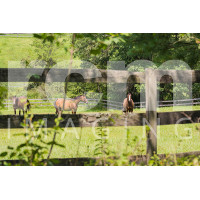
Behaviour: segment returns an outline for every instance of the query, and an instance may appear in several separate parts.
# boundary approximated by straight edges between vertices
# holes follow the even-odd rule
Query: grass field
[[[176,153],[194,151],[200,151],[200,142],[199,144],[200,134],[196,128],[197,124],[187,124],[183,125],[178,125],[176,134],[174,125],[169,125],[159,126],[160,132],[158,130],[158,153]],[[76,133],[70,128],[66,129],[66,132],[61,134],[57,135],[57,141],[65,146],[65,148],[55,147],[52,153],[52,158],[84,157],[94,157],[95,141],[97,137],[90,127],[82,128],[82,135],[80,140],[76,138]],[[108,146],[109,151],[111,155],[120,155],[126,152],[126,148],[129,153],[138,154],[145,154],[146,150],[146,141],[142,126],[138,127],[128,127],[130,131],[129,139],[128,140],[130,144],[127,149],[127,133],[125,127],[109,127]],[[0,153],[6,150],[7,146],[16,146],[24,141],[24,137],[18,134],[23,133],[24,129],[12,129],[8,132],[10,130],[4,129],[0,129]],[[80,139],[81,128],[76,128],[77,133]],[[52,139],[52,135],[47,138],[47,140]],[[188,128],[190,130],[188,133]]]
[[[168,125],[158,126],[158,153],[176,153],[192,151],[200,151],[200,143],[198,142],[200,138],[200,134],[196,128],[198,124],[185,124],[183,125],[177,125],[177,133],[175,130],[175,125]],[[52,158],[82,157],[93,157],[95,148],[95,140],[96,138],[91,128],[82,128],[82,137],[81,141],[78,140],[75,133],[71,133],[72,129],[69,128],[66,133],[57,136],[57,141],[65,145],[65,150],[59,147],[55,147],[52,154]],[[108,138],[110,154],[120,155],[124,153],[126,149],[127,145],[127,135],[125,127],[109,127],[109,131],[110,133]],[[146,140],[144,132],[143,127],[135,127],[129,127],[130,131],[130,136],[129,140],[130,145],[127,149],[129,153],[138,154],[145,154],[146,150]],[[7,129],[0,129],[0,152],[4,151],[8,145],[12,146],[16,146],[23,141],[22,136],[13,136],[23,132],[23,129],[11,129],[9,133]],[[54,114],[56,110],[52,107],[33,107],[30,113],[37,114]],[[108,112],[122,114],[122,110],[111,110],[107,111],[97,110],[94,109],[93,112],[99,112],[103,113]],[[164,107],[157,110],[160,112],[169,112],[173,111],[173,107]],[[2,110],[1,114],[13,114],[13,109],[9,108],[8,110]],[[175,109],[177,110],[190,110],[191,107],[184,106],[186,107],[181,106]],[[145,109],[135,109],[134,112],[138,113],[145,112]],[[80,107],[77,113],[91,113],[92,111],[85,112]],[[200,106],[193,106],[192,110],[200,110]],[[80,136],[80,128],[76,128],[76,129]],[[10,139],[8,138],[8,134],[10,134]],[[71,112],[63,112],[67,114]],[[77,151],[79,145],[79,153]],[[49,139],[53,136],[49,136]],[[134,148],[135,150],[133,153]]]
[[[34,40],[34,38],[32,37],[17,37],[17,35],[9,36],[5,36],[1,35],[0,38],[0,68],[7,68],[8,66],[8,62],[11,61],[20,61],[25,60],[32,61],[37,59],[37,54],[36,54],[34,46],[31,46]],[[69,53],[68,55],[64,49],[65,48],[59,48],[59,50],[55,52],[55,57],[58,62],[61,61],[69,59]],[[20,65],[10,65],[10,67],[16,68],[21,67]],[[23,34],[19,34],[19,36],[29,36],[31,35]]]
[[[34,60],[36,59],[36,53],[35,55],[34,50],[31,46],[33,39],[34,38],[15,38],[4,36],[6,37],[1,36],[0,39],[0,67],[3,68],[7,68],[8,66],[8,62],[11,61],[21,61],[21,60],[30,58]]]
[[[200,110],[200,105],[195,105],[197,106],[177,106],[173,108],[174,107],[162,107],[157,109],[157,112],[165,112],[182,111],[199,110]],[[30,113],[35,114],[55,114],[55,109],[53,105],[48,107],[42,106],[43,107],[36,106],[32,106]],[[104,111],[102,108],[101,110],[97,109],[86,110],[86,107],[79,107],[77,113],[87,113],[98,112],[105,113],[110,112],[120,114],[122,114],[122,110],[108,110],[108,112],[105,108]],[[12,107],[8,107],[10,108],[5,108],[0,111],[0,114],[3,115],[13,115],[14,113],[14,111]],[[142,109],[137,108],[135,110],[134,108],[134,113],[145,113],[145,108],[140,108]],[[71,112],[64,111],[65,114],[69,113]],[[17,113],[18,115],[18,111],[17,109]]]

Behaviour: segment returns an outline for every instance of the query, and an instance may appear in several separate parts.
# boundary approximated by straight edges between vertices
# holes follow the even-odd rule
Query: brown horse
[[[16,114],[16,109],[19,109],[19,115],[21,115],[21,109],[23,112],[23,114],[29,110],[30,110],[30,104],[29,100],[25,97],[23,96],[19,97],[13,96],[15,97],[12,97],[14,112],[15,116]],[[24,110],[24,108],[26,105],[26,110]]]
[[[88,103],[88,102],[85,95],[81,95],[81,96],[76,97],[73,99],[66,100],[65,98],[65,102],[63,98],[58,99],[54,102],[54,106],[56,110],[56,114],[59,114],[59,110],[61,114],[63,110],[66,111],[72,111],[72,114],[76,114],[76,113],[78,106],[79,102],[81,101],[87,103]]]
[[[123,112],[128,113],[129,112],[133,112],[134,104],[133,100],[131,98],[131,93],[128,93],[127,98],[124,99],[123,104]]]

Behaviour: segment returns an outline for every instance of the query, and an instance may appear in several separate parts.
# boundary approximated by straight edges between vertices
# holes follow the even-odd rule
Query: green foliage
[[[102,163],[103,166],[105,164],[105,160],[108,155],[109,155],[108,142],[108,136],[107,129],[105,127],[99,126],[101,127],[97,127],[97,135],[98,137],[95,141],[95,146],[94,155],[95,157],[99,157],[98,162],[98,163]]]
[[[88,61],[96,65],[98,68],[105,69],[107,68],[107,61],[109,61],[109,53],[107,47],[107,45],[101,42],[102,40],[105,41],[107,37],[108,38],[109,38],[109,34],[82,34],[82,37],[80,38],[76,36],[75,47],[74,45],[75,49],[74,56],[80,58],[81,60]]]
[[[83,60],[89,61],[94,64],[101,69],[107,69],[107,61],[125,61],[126,68],[131,62],[138,60],[148,60],[154,62],[156,66],[149,66],[155,68],[156,68],[165,62],[169,60],[181,60],[187,63],[191,69],[199,69],[200,65],[200,34],[193,34],[169,33],[162,34],[154,33],[142,34],[144,33],[131,34],[119,34],[105,33],[97,34],[80,34],[76,37],[75,48],[75,56]],[[163,85],[160,89],[160,100],[172,100],[173,97],[172,94],[173,91],[172,84]],[[133,84],[129,84],[128,90],[131,91],[134,97],[134,101],[140,101],[140,90],[145,88],[142,86],[136,86]],[[175,89],[176,91],[180,91],[179,94],[180,98],[187,90],[183,85],[179,84]],[[140,71],[141,67],[135,63],[134,65],[128,67],[133,71]],[[198,89],[197,85],[193,85],[194,96],[197,96],[199,90]],[[184,66],[174,66],[178,69],[182,69]],[[170,66],[165,66],[166,69],[170,68]]]
[[[64,43],[66,43],[66,41],[65,36],[64,38],[62,34],[48,34],[44,33],[46,34],[34,34],[35,40],[33,40],[33,44],[32,45],[35,50],[37,57],[38,62],[35,63],[36,66],[42,66],[43,68],[44,64],[46,68],[50,68],[56,64],[57,63],[56,56],[60,50],[60,48],[64,48]]]
[[[199,166],[200,164],[200,156],[191,155],[189,156],[182,156],[178,157],[174,154],[167,154],[161,157],[160,157],[157,155],[152,156],[149,162],[148,163],[149,166]]]
[[[41,33],[37,34],[33,34],[34,37],[41,40],[43,43],[49,43],[47,42],[54,43],[56,41],[57,44],[59,44],[59,42],[55,40],[59,39],[58,38],[58,37],[64,35],[61,33]]]
[[[123,60],[127,65],[133,61],[138,60],[148,60],[152,61],[156,64],[159,65],[169,60],[182,60],[189,64],[189,66],[193,68],[199,64],[200,57],[199,56],[200,49],[199,48],[199,34],[179,34],[173,33],[169,34],[167,33],[163,34],[151,33],[145,34],[141,33],[133,34],[108,34],[83,34],[81,38],[77,40],[75,46],[77,50],[77,55],[81,58],[89,61],[102,68],[107,65],[107,61],[112,60]],[[92,53],[96,54],[93,56],[90,54]]]
[[[4,100],[7,96],[7,88],[3,86],[0,86],[0,109],[4,108],[4,103],[3,105],[4,101]]]

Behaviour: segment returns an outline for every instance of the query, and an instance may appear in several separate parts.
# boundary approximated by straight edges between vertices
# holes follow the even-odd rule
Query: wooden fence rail
[[[127,79],[131,83],[145,83],[145,72],[133,72],[118,70],[111,70],[89,69],[72,69],[70,77],[69,82],[91,82],[96,83],[100,82],[103,83],[127,83]],[[41,68],[0,68],[0,82],[41,82],[49,81],[54,82],[63,82],[66,78],[68,74],[68,69],[64,69],[52,68],[51,70],[46,68],[45,69]],[[186,83],[190,82],[190,75],[192,79],[192,83],[200,83],[200,70],[154,70],[157,82],[164,83]]]

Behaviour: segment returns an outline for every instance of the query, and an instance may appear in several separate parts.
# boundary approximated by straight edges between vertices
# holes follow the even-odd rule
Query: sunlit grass
[[[0,68],[5,68],[9,67],[16,68],[23,67],[19,64],[9,64],[9,61],[19,61],[19,62],[23,60],[33,61],[37,59],[37,54],[36,54],[34,46],[32,46],[32,44],[35,38],[33,37],[17,37],[17,35],[13,36],[0,36]],[[55,58],[57,61],[58,62],[69,59],[69,53],[67,53],[63,47],[58,49],[55,54]],[[25,36],[29,36],[27,35],[25,34]],[[23,35],[18,35],[21,36]]]
[[[195,151],[200,151],[200,131],[195,128],[199,126],[199,124],[180,124],[176,126],[174,125],[166,125],[158,126],[158,131],[160,127],[160,132],[158,132],[158,136],[157,140],[158,144],[158,153],[166,154],[173,153],[177,153]]]
[[[168,112],[183,111],[200,110],[200,105],[195,105],[197,106],[185,106],[167,107],[162,107],[157,109],[157,112]],[[77,114],[86,113],[93,113],[97,112],[104,113],[112,113],[123,114],[122,109],[120,110],[114,110],[108,109],[110,110],[102,109],[94,109],[96,108],[90,109],[85,106],[86,107],[79,107],[77,111]],[[46,107],[44,106],[32,106],[32,108],[30,112],[32,114],[55,114],[55,109],[53,105],[51,106]],[[10,108],[5,108],[1,110],[0,114],[3,115],[13,115],[14,113],[14,111],[12,107],[8,107]],[[143,108],[139,109],[140,108],[137,108],[132,112],[137,113],[145,113],[147,109]],[[62,113],[66,114],[70,114],[72,112],[68,111],[65,111]],[[18,109],[17,112],[18,114]]]
[[[174,125],[169,125],[159,126],[158,129],[160,128],[160,132],[158,131],[158,154],[164,154],[185,152],[194,151],[200,151],[200,134],[196,127],[199,124],[185,124],[181,125],[177,125],[177,133]],[[57,135],[56,140],[57,142],[65,145],[65,148],[58,147],[54,146],[52,154],[52,158],[61,158],[84,157],[94,157],[95,141],[97,138],[96,133],[98,132],[93,132],[92,128],[86,127],[82,129],[82,134],[81,132],[81,128],[76,128],[76,132],[71,128],[66,129],[66,132]],[[108,147],[110,154],[108,155],[121,155],[126,152],[134,154],[146,154],[146,140],[144,130],[142,126],[138,127],[134,126],[135,127],[127,127],[130,131],[129,140],[130,145],[127,148],[127,132],[125,127],[109,127],[108,142],[109,146]],[[23,142],[24,138],[19,134],[24,132],[24,129],[10,129],[10,133],[8,129],[0,129],[0,153],[6,150],[7,146],[16,146]],[[51,140],[53,136],[51,134],[46,140]]]
[[[97,128],[94,133],[91,127],[82,128],[82,133],[80,128],[76,128],[76,132],[71,128],[66,129],[66,132],[57,135],[56,140],[59,143],[65,145],[65,148],[57,147],[55,146],[52,153],[52,158],[56,158],[79,157],[94,157],[95,141],[97,138]],[[125,129],[122,127],[109,127],[109,133],[108,137],[109,149],[110,155],[113,155],[113,151],[115,155],[120,155],[124,152],[126,148],[127,140],[126,141],[127,135]],[[24,129],[11,129],[9,133],[7,129],[0,129],[0,153],[6,150],[7,146],[13,146],[15,147],[24,141],[24,137],[18,134],[23,133]],[[129,138],[131,145],[128,150],[130,154],[136,144],[135,137],[140,138],[141,140],[140,148],[144,149],[141,152],[135,151],[135,153],[145,153],[145,139],[141,138],[142,127],[137,127],[139,128],[130,129],[130,138]],[[51,135],[46,139],[50,141],[52,139],[53,135]],[[82,138],[81,139],[76,138]]]
[[[34,48],[32,47],[31,46],[33,39],[34,38],[20,38],[4,37],[1,36],[0,39],[0,52],[1,50],[0,57],[0,68],[7,68],[9,63],[7,62],[12,61],[20,61],[24,59],[29,59],[34,60],[36,59],[36,55],[34,52]],[[15,67],[14,65],[11,67]],[[20,66],[15,66],[18,67]]]

